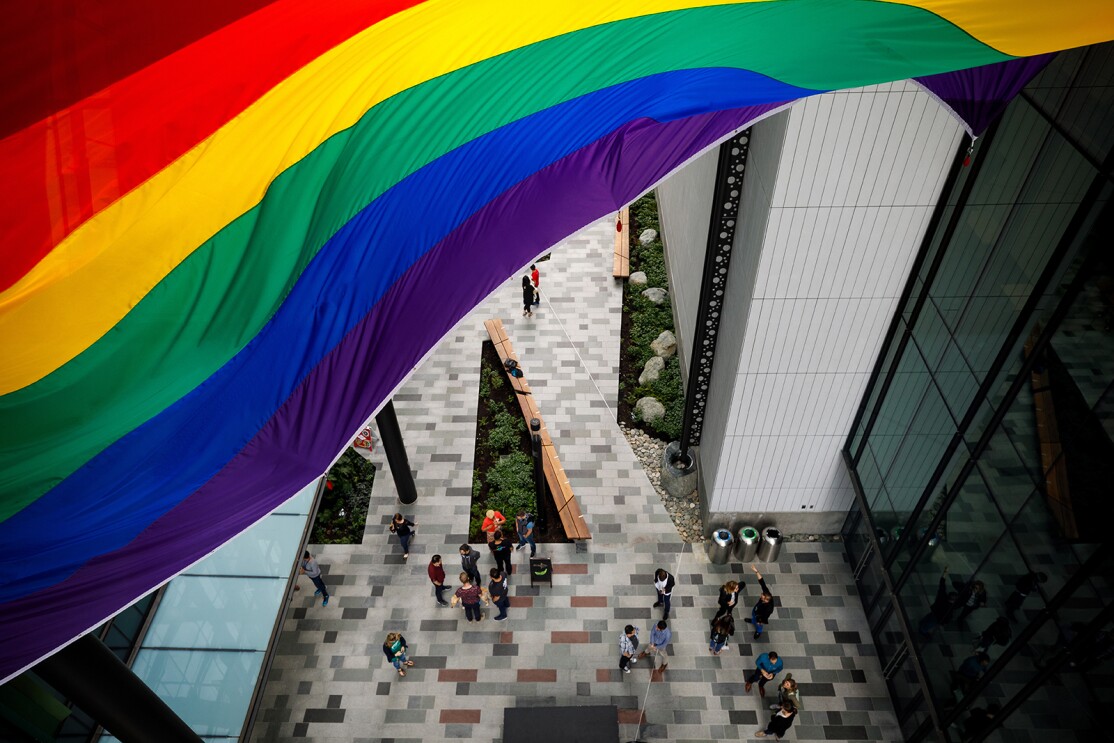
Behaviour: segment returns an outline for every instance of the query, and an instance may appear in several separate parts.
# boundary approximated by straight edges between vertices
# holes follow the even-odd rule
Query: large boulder
[[[645,285],[647,284],[647,277],[645,273],[646,272],[638,271],[630,274],[628,280],[630,284],[638,286]]]
[[[651,343],[651,348],[655,355],[664,359],[670,357],[676,353],[677,347],[677,343],[675,335],[671,331],[665,330]]]
[[[664,417],[666,411],[663,405],[656,398],[650,397],[645,397],[638,400],[635,406],[635,413],[642,421],[651,422],[658,420]]]
[[[642,245],[646,245],[654,241],[658,235],[657,231],[652,229],[645,229],[639,236],[639,241]]]
[[[657,287],[652,287],[643,291],[642,294],[644,296],[650,301],[656,305],[660,305],[664,303],[668,300],[668,292],[664,289]]]
[[[664,368],[665,364],[665,360],[658,356],[652,356],[646,363],[644,369],[639,378],[639,384],[643,385],[657,380]]]

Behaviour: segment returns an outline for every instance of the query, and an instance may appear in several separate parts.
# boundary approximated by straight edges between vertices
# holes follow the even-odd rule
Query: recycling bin
[[[730,530],[724,526],[713,531],[710,539],[706,541],[707,547],[707,554],[710,561],[715,564],[726,564],[730,559],[734,545],[735,540]]]
[[[763,530],[761,539],[757,551],[757,559],[764,562],[772,562],[776,560],[780,552],[782,541],[782,534],[776,527],[768,527]]]
[[[758,552],[760,541],[760,535],[758,530],[751,526],[743,526],[738,531],[735,549],[735,556],[737,560],[745,563],[754,561]]]

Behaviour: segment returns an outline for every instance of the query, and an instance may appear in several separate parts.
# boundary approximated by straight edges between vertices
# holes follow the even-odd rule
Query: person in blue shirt
[[[783,663],[776,652],[772,651],[761,655],[757,658],[755,671],[745,681],[745,691],[749,693],[754,683],[758,683],[761,697],[765,696],[765,686],[767,682],[773,680],[783,668]]]
[[[649,640],[649,646],[639,654],[640,658],[648,655],[655,656],[659,656],[663,662],[659,670],[664,671],[668,664],[669,657],[667,651],[667,647],[671,641],[671,632],[665,620],[661,620],[651,629]],[[651,670],[654,670],[653,665],[654,661],[652,660]]]

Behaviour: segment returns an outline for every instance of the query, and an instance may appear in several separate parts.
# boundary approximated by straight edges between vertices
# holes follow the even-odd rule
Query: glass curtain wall
[[[974,146],[968,166],[959,152],[951,183],[943,195],[844,453],[859,500],[844,526],[845,543],[906,740],[967,741],[1105,740],[1103,706],[1114,701],[1111,529],[1114,468],[1114,190],[1114,46],[1109,44],[1063,53],[1044,70]]]

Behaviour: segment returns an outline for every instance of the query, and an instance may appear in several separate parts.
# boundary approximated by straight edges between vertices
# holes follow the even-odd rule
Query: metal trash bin
[[[781,548],[782,540],[782,534],[776,527],[768,527],[763,530],[761,540],[757,550],[757,559],[764,562],[771,562],[776,561]]]
[[[710,561],[715,564],[726,564],[730,559],[734,545],[734,538],[730,530],[724,527],[713,531],[710,539],[706,541],[707,547],[707,554]]]
[[[743,526],[738,531],[735,549],[735,556],[738,561],[744,562],[751,562],[755,560],[759,548],[760,540],[760,535],[757,529],[751,526]]]

